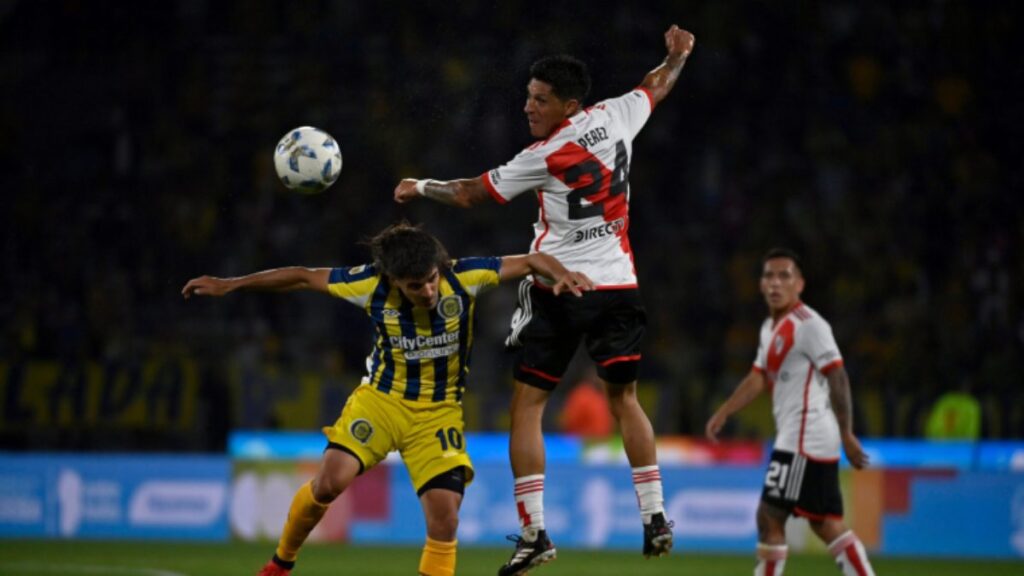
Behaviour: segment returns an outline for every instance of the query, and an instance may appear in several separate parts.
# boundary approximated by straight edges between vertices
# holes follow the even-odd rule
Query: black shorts
[[[582,339],[591,359],[596,363],[598,376],[610,384],[627,384],[636,380],[641,356],[640,346],[646,327],[646,314],[638,289],[628,289],[586,292],[581,298],[566,293],[556,297],[552,291],[535,286],[529,277],[520,284],[518,306],[513,316],[506,347],[519,353],[513,374],[517,380],[547,390],[552,390],[559,382]]]
[[[785,451],[773,450],[764,483],[761,499],[766,503],[794,514],[818,521],[831,517],[841,518],[843,514],[843,506],[838,477],[838,462],[812,460],[800,455]]]

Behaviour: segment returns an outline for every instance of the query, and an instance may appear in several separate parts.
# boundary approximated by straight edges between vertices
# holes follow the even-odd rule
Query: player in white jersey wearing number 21
[[[852,429],[852,406],[848,377],[830,326],[819,314],[800,301],[804,281],[796,254],[786,249],[772,249],[763,259],[760,287],[771,313],[761,328],[759,349],[751,371],[729,398],[708,421],[705,434],[714,442],[729,416],[747,405],[766,389],[771,394],[776,436],[757,514],[759,538],[755,576],[782,576],[788,551],[785,538],[785,525],[790,514],[807,518],[813,531],[825,543],[845,576],[875,576],[861,541],[843,523],[843,505],[839,488],[838,467],[841,445],[853,467],[860,469],[868,464],[868,459]]]
[[[666,520],[652,425],[636,399],[636,382],[646,315],[640,296],[628,233],[630,192],[628,178],[633,141],[656,107],[672,89],[694,44],[694,35],[673,25],[664,35],[667,55],[663,63],[647,74],[640,86],[624,95],[584,107],[591,80],[584,63],[567,55],[543,58],[531,65],[525,109],[531,135],[538,140],[504,165],[475,178],[446,181],[405,179],[396,186],[394,197],[400,204],[422,196],[450,205],[468,207],[492,198],[501,205],[524,192],[535,192],[540,208],[530,252],[545,252],[591,277],[597,289],[575,303],[554,296],[546,285],[524,280],[507,344],[518,351],[511,411],[510,458],[515,481],[515,497],[522,533],[513,556],[499,571],[499,576],[515,576],[555,557],[555,549],[545,530],[543,508],[545,460],[541,424],[546,402],[582,340],[608,392],[611,410],[619,424],[636,489],[644,531],[643,554],[648,557],[666,554],[672,545],[671,523]]]

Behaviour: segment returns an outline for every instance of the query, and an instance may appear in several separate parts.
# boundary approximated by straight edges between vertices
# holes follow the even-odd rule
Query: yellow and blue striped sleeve
[[[497,285],[500,280],[499,275],[502,259],[498,257],[472,257],[455,260],[453,267],[453,271],[467,292],[474,297],[483,291]]]
[[[361,265],[361,266],[333,268],[330,273],[328,284],[329,291],[332,296],[344,299],[362,308],[366,307],[379,282],[380,277],[373,265]]]

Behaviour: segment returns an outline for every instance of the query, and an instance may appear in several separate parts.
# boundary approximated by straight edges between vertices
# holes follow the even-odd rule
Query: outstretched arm
[[[763,372],[756,370],[751,370],[749,374],[743,379],[729,398],[714,414],[707,423],[705,431],[707,438],[713,442],[718,442],[717,436],[726,422],[728,417],[745,407],[757,397],[765,388],[766,380]]]
[[[854,468],[861,469],[868,465],[869,459],[852,429],[852,404],[848,374],[844,367],[840,365],[830,370],[826,375],[830,392],[830,404],[838,422],[843,446],[849,461]]]
[[[193,295],[212,296],[222,296],[240,288],[269,291],[286,291],[304,289],[327,293],[330,268],[319,268],[287,267],[263,271],[240,277],[226,278],[203,276],[189,280],[182,290],[182,295],[187,299]]]
[[[567,291],[578,297],[582,296],[582,292],[592,290],[594,286],[592,281],[582,272],[569,271],[554,257],[544,253],[535,253],[526,255],[509,256],[503,257],[499,277],[503,281],[511,279],[521,278],[529,274],[538,274],[554,282],[552,289],[556,296]]]
[[[481,203],[490,196],[481,177],[471,179],[460,179],[447,181],[429,180],[403,179],[396,187],[394,191],[394,200],[399,203],[405,203],[423,196],[445,204],[465,208]]]
[[[673,24],[665,34],[666,49],[668,53],[663,63],[646,75],[641,85],[649,91],[654,101],[655,105],[664,99],[673,88],[686,61],[694,46],[695,39],[693,34]]]

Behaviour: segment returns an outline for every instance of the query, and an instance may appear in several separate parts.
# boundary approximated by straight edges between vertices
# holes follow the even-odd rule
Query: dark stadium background
[[[1024,226],[1021,165],[1024,118],[1019,8],[1011,2],[667,2],[635,3],[224,1],[120,2],[0,0],[0,264],[0,364],[5,374],[0,410],[0,441],[5,449],[222,451],[230,427],[315,428],[334,419],[348,391],[357,384],[371,332],[354,306],[314,295],[236,294],[221,300],[181,300],[180,287],[198,274],[232,275],[290,264],[321,266],[362,263],[367,253],[357,242],[399,217],[423,223],[457,255],[511,254],[527,249],[537,203],[527,197],[465,212],[426,202],[399,208],[390,197],[399,177],[472,177],[507,160],[530,141],[521,110],[530,61],[563,50],[586,60],[595,78],[591,102],[632,89],[664,56],[663,32],[673,22],[695,33],[698,43],[679,83],[636,140],[632,172],[632,239],[650,318],[641,389],[659,434],[700,434],[706,417],[749,368],[764,307],[755,288],[761,253],[779,244],[804,254],[808,302],[831,321],[853,381],[858,433],[868,436],[920,436],[926,409],[941,391],[968,387],[983,403],[983,437],[1024,437]],[[471,430],[503,430],[511,382],[509,359],[500,348],[515,296],[508,286],[483,301],[466,410]],[[270,153],[284,131],[308,123],[337,137],[346,162],[339,183],[318,197],[288,193],[274,178]],[[731,433],[751,437],[771,434],[764,418],[738,423]],[[551,406],[552,425],[564,389]]]

